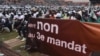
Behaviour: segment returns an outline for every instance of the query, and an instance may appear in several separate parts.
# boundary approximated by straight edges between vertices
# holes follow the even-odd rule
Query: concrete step
[[[19,39],[13,38],[15,39],[8,40],[3,42],[9,46],[8,48],[12,48],[19,45],[23,44],[25,42],[23,42]]]

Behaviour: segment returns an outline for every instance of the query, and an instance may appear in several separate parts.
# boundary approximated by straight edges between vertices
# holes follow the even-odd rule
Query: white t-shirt
[[[14,19],[18,19],[19,17],[20,16],[16,15],[15,14]]]
[[[22,15],[17,19],[24,19],[25,17],[26,16]]]

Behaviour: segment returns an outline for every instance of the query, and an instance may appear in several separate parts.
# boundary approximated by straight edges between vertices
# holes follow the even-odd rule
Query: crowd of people
[[[0,0],[0,5],[6,5],[4,4],[13,5],[24,5],[28,4],[35,5],[66,5],[66,2],[63,0]]]
[[[26,41],[25,40],[27,36],[26,37],[27,30],[27,26],[28,20],[29,18],[38,19],[38,18],[45,19],[51,19],[66,20],[77,20],[85,22],[98,22],[99,24],[100,20],[100,9],[99,7],[95,8],[90,8],[90,9],[87,7],[78,7],[80,6],[76,7],[61,7],[57,6],[59,7],[55,6],[40,6],[42,7],[38,6],[34,6],[36,7],[29,8],[25,9],[27,8],[21,9],[22,8],[17,9],[13,9],[12,7],[12,9],[2,10],[0,12],[0,31],[1,33],[6,30],[7,32],[11,32],[15,30],[16,30],[16,31],[18,34],[19,35],[15,38],[19,38],[22,37],[22,41]]]

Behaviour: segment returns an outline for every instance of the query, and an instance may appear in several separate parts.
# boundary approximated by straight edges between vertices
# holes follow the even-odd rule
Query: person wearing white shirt
[[[62,15],[63,14],[59,12],[55,14],[54,17],[58,19],[61,19]]]
[[[37,15],[40,13],[38,12],[37,12],[33,14],[32,18],[37,18]]]

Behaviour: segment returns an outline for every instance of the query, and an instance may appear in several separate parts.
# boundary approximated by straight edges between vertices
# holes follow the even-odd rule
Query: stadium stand
[[[0,4],[3,5],[1,4],[5,5],[3,4],[10,5],[23,5],[27,4],[36,5],[65,5],[65,4],[64,0],[0,0]]]

